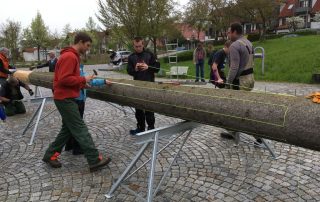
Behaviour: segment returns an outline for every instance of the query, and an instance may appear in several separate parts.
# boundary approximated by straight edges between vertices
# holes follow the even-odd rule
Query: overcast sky
[[[71,25],[72,29],[79,28],[84,28],[87,21],[90,16],[94,18],[95,22],[98,23],[98,21],[95,16],[95,13],[97,13],[97,0],[5,0],[1,7],[0,18],[0,24],[2,25],[8,19],[21,22],[22,27],[24,28],[30,25],[32,20],[36,15],[38,10],[41,14],[43,19],[46,25],[49,27],[50,31],[56,31],[61,32],[63,27],[68,23]],[[176,0],[182,5],[186,4],[189,0]]]

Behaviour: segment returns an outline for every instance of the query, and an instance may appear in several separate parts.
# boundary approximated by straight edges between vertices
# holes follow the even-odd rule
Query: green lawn
[[[265,75],[263,76],[261,72],[261,59],[255,59],[255,76],[256,80],[265,81],[295,82],[302,83],[311,83],[311,77],[313,72],[320,72],[320,35],[315,36],[304,36],[292,38],[283,38],[264,41],[266,42],[259,42],[254,44],[254,47],[261,46],[266,50],[265,67]],[[190,75],[189,79],[193,79],[195,75],[195,68],[191,60],[184,62],[179,62],[178,65],[185,66],[189,66],[188,74]],[[205,78],[209,79],[209,68],[206,60],[205,71]],[[168,71],[170,65],[162,61],[160,66]]]

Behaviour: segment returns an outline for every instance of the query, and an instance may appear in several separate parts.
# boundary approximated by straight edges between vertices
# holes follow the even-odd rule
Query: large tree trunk
[[[315,150],[320,151],[320,138],[319,134],[320,128],[320,105],[312,102],[302,97],[263,93],[216,89],[212,89],[197,87],[179,86],[121,79],[110,79],[119,82],[104,88],[89,88],[87,92],[89,97],[100,100],[116,103],[122,105],[133,107],[187,120],[224,128],[266,138]],[[47,73],[23,71],[16,71],[15,76],[29,82],[34,85],[50,88],[52,88],[52,84],[53,74]]]

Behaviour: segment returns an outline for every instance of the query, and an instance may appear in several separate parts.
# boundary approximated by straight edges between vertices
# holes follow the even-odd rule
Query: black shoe
[[[229,139],[234,139],[234,136],[232,134],[225,132],[221,132],[220,135],[222,138]]]
[[[199,82],[198,78],[197,80],[196,78],[195,82]]]
[[[207,82],[203,79],[201,79],[201,82]]]
[[[131,136],[132,135],[136,135],[138,133],[143,132],[145,131],[138,128],[137,129],[131,130],[130,131]]]
[[[62,167],[62,164],[56,159],[57,160],[46,159],[42,159],[45,163],[49,164],[52,168],[58,168]]]
[[[68,144],[66,144],[65,149],[65,151],[71,151],[73,149],[72,145]]]
[[[80,155],[84,154],[82,150],[76,150],[74,149],[72,153],[74,155]]]
[[[263,143],[261,138],[256,138],[256,141],[254,141],[254,146],[260,147],[262,144]]]
[[[102,159],[97,163],[89,166],[90,172],[93,172],[98,170],[107,165],[111,162],[111,158],[109,156],[108,158]]]
[[[146,130],[152,130],[156,128],[153,126],[148,126],[148,129]]]

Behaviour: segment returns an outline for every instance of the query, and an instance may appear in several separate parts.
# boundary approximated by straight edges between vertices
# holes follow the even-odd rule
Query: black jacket
[[[0,97],[4,97],[11,100],[13,99],[13,94],[12,96],[10,84],[6,81],[0,88]],[[16,87],[15,85],[15,87],[18,94],[18,99],[16,100],[22,100],[24,98],[21,92],[20,87],[24,87],[25,89],[26,85],[26,84],[22,82],[19,80],[18,79],[19,83]]]
[[[129,75],[133,76],[134,80],[148,81],[153,82],[155,81],[155,73],[159,72],[160,68],[160,63],[158,62],[157,61],[153,53],[145,50],[143,52],[139,53],[132,53],[128,58],[128,60],[127,71]],[[143,71],[137,71],[136,72],[135,67],[138,62],[142,62],[143,61],[149,66],[147,70]]]
[[[41,68],[46,67],[48,66],[49,68],[49,72],[54,72],[55,70],[55,66],[58,60],[57,58],[53,58],[55,59],[52,61],[50,60],[48,61],[44,64],[38,65],[37,68]]]

